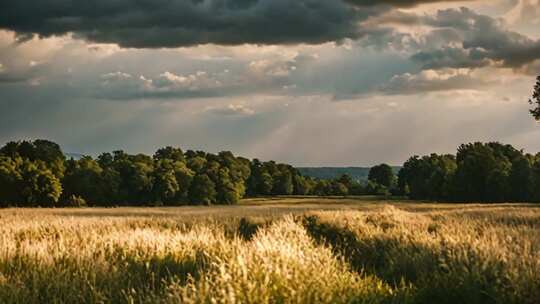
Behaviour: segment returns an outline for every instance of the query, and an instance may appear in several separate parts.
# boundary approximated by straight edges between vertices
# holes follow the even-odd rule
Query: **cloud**
[[[101,78],[107,81],[118,81],[132,78],[132,75],[123,72],[117,71],[118,72],[114,72],[103,74],[101,77]]]
[[[441,3],[456,2],[475,1],[473,0],[385,0],[384,5],[403,8],[408,8],[416,6],[423,4],[436,3],[440,2]],[[373,6],[380,5],[382,1],[376,0],[347,0],[345,1],[354,5],[362,7],[363,6]]]
[[[37,76],[44,70],[44,64],[40,63],[41,62],[30,61],[28,65],[20,68],[15,69],[6,67],[2,64],[0,64],[0,84],[5,83],[19,83],[26,82],[31,85],[40,85],[40,78],[44,77]]]
[[[526,74],[536,76],[536,75],[540,75],[540,59],[539,59],[527,65],[520,69],[520,71]]]
[[[8,0],[0,2],[0,28],[16,31],[19,38],[28,39],[33,33],[43,37],[73,33],[75,37],[102,43],[115,43],[124,47],[147,48],[177,47],[204,44],[240,45],[245,43],[262,44],[289,44],[304,43],[315,44],[360,36],[361,32],[357,27],[357,22],[365,19],[370,14],[379,10],[357,10],[342,1],[314,0],[261,0],[225,1],[221,0],[143,1],[117,1],[101,0],[78,2],[67,0],[37,2],[30,0]]]
[[[252,115],[256,112],[254,110],[245,106],[241,104],[228,104],[227,106],[217,107],[210,107],[206,109],[206,113],[207,112],[220,115],[232,116],[236,116],[241,115],[241,116],[248,115]]]
[[[56,36],[73,33],[74,37],[101,43],[114,43],[123,47],[144,48],[162,48],[192,46],[202,44],[237,45],[248,44],[318,44],[326,42],[338,42],[348,38],[355,39],[365,36],[366,32],[358,25],[362,21],[397,7],[412,7],[420,4],[444,2],[440,0],[391,1],[357,0],[180,0],[133,1],[129,0],[112,1],[108,0],[80,1],[63,0],[49,1],[16,0],[3,0],[0,4],[0,28],[16,31],[19,42],[27,41],[35,34],[44,37]]]
[[[467,8],[441,10],[435,15],[421,18],[423,24],[436,28],[451,28],[459,35],[463,37],[460,44],[454,40],[440,49],[421,51],[413,55],[412,59],[422,64],[427,69],[450,67],[452,68],[469,67],[475,68],[490,65],[495,65],[506,67],[519,68],[540,58],[540,40],[535,40],[516,32],[506,30],[501,20],[484,15],[478,14]]]
[[[487,66],[493,63],[493,61],[483,56],[474,56],[472,51],[459,47],[452,47],[446,46],[436,50],[418,52],[411,57],[412,60],[422,64],[424,69],[456,68],[478,68]]]
[[[527,23],[535,25],[540,25],[540,1],[536,0],[517,0],[515,6],[505,14],[505,20],[512,24],[524,25]]]
[[[154,77],[142,75],[135,77],[129,73],[119,71],[102,74],[100,88],[95,96],[105,99],[126,99],[153,98],[188,98],[217,96],[219,90],[223,89],[225,91],[231,89],[234,85],[231,81],[227,82],[227,88],[222,81],[225,81],[225,72],[219,73],[210,73],[203,71],[198,71],[192,74],[188,74],[184,75],[166,71]],[[226,91],[222,93],[226,96]]]
[[[196,68],[189,72],[181,72],[177,69],[166,70],[161,72],[145,73],[135,77],[133,72],[119,71],[107,72],[100,75],[100,85],[93,96],[105,99],[176,98],[178,99],[214,97],[221,96],[235,96],[245,94],[255,94],[267,92],[274,92],[274,94],[284,94],[296,87],[293,82],[293,77],[305,67],[317,60],[317,54],[294,52],[290,54],[275,56],[265,56],[242,61],[227,59],[229,68],[222,69],[216,71],[216,66],[204,64],[208,70],[204,70]]]
[[[440,70],[424,70],[417,74],[406,73],[400,75],[396,75],[386,84],[381,89],[382,93],[390,95],[411,95],[437,91],[441,91],[462,90],[466,89],[477,90],[493,82],[484,79],[480,77],[475,76],[471,70],[467,69],[444,69]]]

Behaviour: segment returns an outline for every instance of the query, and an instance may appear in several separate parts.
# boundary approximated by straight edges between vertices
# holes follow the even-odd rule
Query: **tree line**
[[[168,147],[157,150],[153,156],[142,154],[129,154],[122,151],[103,153],[96,158],[85,156],[79,159],[67,159],[58,144],[44,140],[9,142],[0,149],[0,206],[84,206],[161,205],[170,206],[188,204],[234,204],[244,197],[291,195],[341,196],[350,195],[405,195],[413,199],[473,202],[540,201],[540,153],[533,155],[497,142],[463,144],[458,149],[456,155],[444,154],[433,154],[421,157],[414,156],[407,160],[396,177],[390,165],[382,164],[370,169],[367,182],[356,181],[346,174],[334,179],[316,179],[303,176],[293,166],[272,161],[265,162],[238,157],[227,151],[216,154],[190,150],[183,152],[180,148]]]
[[[534,155],[525,153],[511,146],[495,142],[487,143],[476,142],[462,145],[458,148],[456,155],[445,155],[433,154],[421,157],[415,156],[406,161],[398,175],[398,186],[401,192],[413,199],[421,199],[471,202],[523,202],[527,201],[540,202],[540,153]]]
[[[292,166],[271,161],[265,162],[238,157],[227,151],[214,154],[198,151],[183,151],[179,148],[167,147],[158,150],[151,156],[140,154],[131,155],[123,151],[115,151],[111,153],[103,153],[96,158],[85,156],[77,160],[66,158],[59,145],[47,140],[9,142],[0,149],[0,204],[4,206],[83,206],[162,205],[169,206],[187,204],[234,204],[244,197],[284,195],[318,195],[385,194],[389,192],[387,187],[375,182],[370,182],[365,185],[353,180],[346,175],[334,180],[320,180],[303,176]]]

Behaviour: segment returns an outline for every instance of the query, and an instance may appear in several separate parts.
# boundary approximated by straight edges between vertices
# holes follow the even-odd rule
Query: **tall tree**
[[[66,169],[64,178],[62,180],[62,184],[64,188],[63,199],[66,199],[72,196],[82,197],[85,201],[94,204],[109,199],[103,196],[103,183],[101,177],[102,169],[98,163],[89,156],[85,156],[79,160],[70,160],[66,161]]]
[[[167,147],[159,149],[156,151],[153,157],[156,160],[160,160],[167,159],[177,161],[185,161],[184,155],[183,151],[179,148],[175,148],[170,146],[167,146]]]
[[[213,181],[205,174],[199,174],[201,175],[196,175],[192,183],[189,193],[189,197],[191,202],[195,204],[201,204],[208,205],[216,202],[217,193],[215,189],[215,185]]]
[[[22,165],[21,172],[22,178],[21,193],[25,204],[32,206],[43,206],[47,207],[54,206],[58,201],[62,192],[62,187],[59,179],[45,166],[39,163],[33,162],[26,159]]]
[[[540,120],[540,76],[538,76],[534,88],[532,97],[529,101],[530,104],[533,105],[533,109],[529,110],[532,115],[536,120]]]
[[[369,172],[368,177],[369,180],[390,188],[390,187],[394,186],[396,179],[395,175],[392,169],[389,165],[385,164],[381,164],[371,168]]]
[[[19,157],[14,158],[8,157],[0,156],[0,206],[3,204],[13,204],[20,203],[22,200],[20,193],[20,188],[22,181],[22,177],[20,172],[20,168],[22,164],[23,160]]]

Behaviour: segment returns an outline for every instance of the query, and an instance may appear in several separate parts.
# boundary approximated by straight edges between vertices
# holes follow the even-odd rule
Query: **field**
[[[156,208],[65,209],[0,209],[0,303],[540,303],[540,205],[520,204],[444,204],[328,198],[278,198],[245,200],[235,206]]]

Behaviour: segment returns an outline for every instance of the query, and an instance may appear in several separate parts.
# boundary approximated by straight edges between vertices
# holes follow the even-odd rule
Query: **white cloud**
[[[222,87],[223,83],[218,74],[210,74],[204,71],[198,71],[194,73],[185,75],[178,75],[167,71],[160,74],[157,78],[153,80],[154,89],[160,91],[198,91],[216,89]]]
[[[252,115],[256,113],[253,109],[249,108],[244,105],[240,104],[228,104],[227,106],[215,107],[209,107],[205,110],[208,112],[221,115]]]
[[[425,70],[416,74],[406,73],[393,76],[389,82],[381,87],[381,91],[388,94],[398,94],[411,95],[434,91],[446,91],[470,89],[471,90],[478,90],[487,85],[494,83],[482,77],[478,76],[473,70],[465,68],[459,69],[447,69],[437,70]]]

